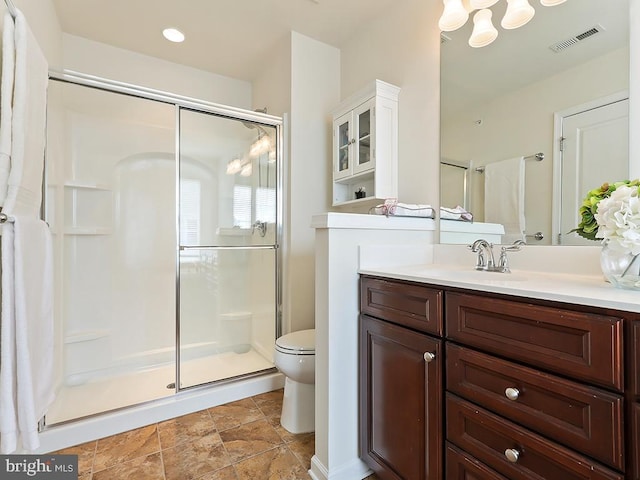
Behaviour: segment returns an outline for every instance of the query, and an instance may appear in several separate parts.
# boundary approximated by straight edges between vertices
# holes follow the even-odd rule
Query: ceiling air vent
[[[600,25],[595,25],[585,31],[574,36],[561,41],[554,44],[548,47],[556,53],[558,53],[584,40],[604,31],[604,28]]]
[[[451,38],[446,35],[445,34],[441,32],[440,36],[441,44],[443,44],[451,40]]]

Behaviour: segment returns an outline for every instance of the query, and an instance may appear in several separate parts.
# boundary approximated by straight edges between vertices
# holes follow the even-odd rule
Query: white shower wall
[[[175,137],[171,127],[175,110],[169,105],[154,105],[154,121],[144,122],[144,116],[128,122],[119,116],[105,116],[103,112],[67,111],[66,134],[68,154],[64,156],[64,207],[55,218],[62,227],[64,258],[61,264],[64,272],[63,283],[64,378],[66,384],[83,383],[97,376],[114,374],[128,369],[149,366],[144,353],[166,350],[170,360],[175,341]],[[110,103],[114,112],[144,105],[144,101],[98,91],[97,96]],[[83,87],[71,86],[73,93]]]

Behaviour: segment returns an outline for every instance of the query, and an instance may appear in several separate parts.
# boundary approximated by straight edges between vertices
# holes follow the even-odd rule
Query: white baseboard
[[[332,469],[330,473],[325,465],[314,455],[311,460],[311,467],[308,472],[312,479],[313,480],[361,480],[374,473],[368,468],[364,462],[357,458],[345,465]]]

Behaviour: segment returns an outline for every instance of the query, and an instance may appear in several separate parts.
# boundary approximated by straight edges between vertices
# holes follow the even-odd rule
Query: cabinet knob
[[[425,352],[424,355],[424,360],[428,363],[434,360],[435,358],[435,354],[430,352]]]
[[[512,463],[516,463],[518,460],[520,453],[517,449],[506,449],[504,453],[505,456],[508,461]]]
[[[511,388],[511,387],[505,389],[505,396],[510,400],[514,401],[518,399],[520,394],[520,391],[516,388]]]

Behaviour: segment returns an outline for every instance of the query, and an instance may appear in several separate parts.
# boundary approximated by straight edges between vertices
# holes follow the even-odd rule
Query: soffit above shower
[[[292,30],[338,48],[359,29],[394,6],[395,0],[191,0],[185,3],[172,0],[53,0],[62,30],[66,33],[238,79],[251,80],[264,65],[269,53],[286,41]],[[162,30],[168,27],[179,28],[186,36],[186,41],[179,45],[169,44],[162,36]]]

